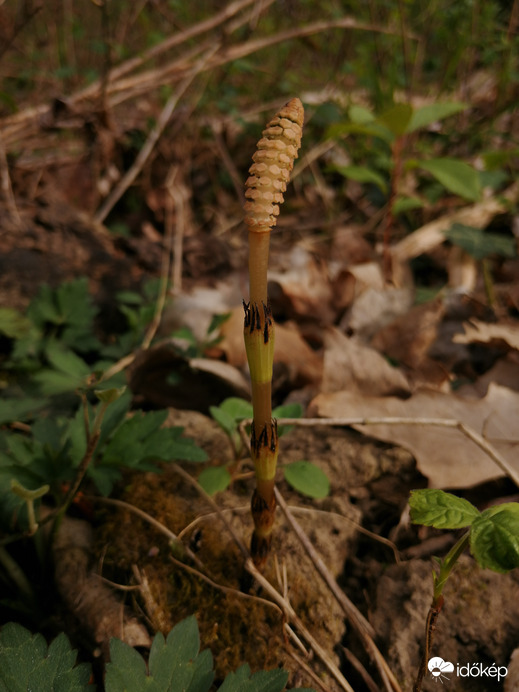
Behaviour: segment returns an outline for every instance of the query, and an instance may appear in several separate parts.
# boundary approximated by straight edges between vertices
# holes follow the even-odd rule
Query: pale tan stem
[[[268,298],[267,293],[267,271],[269,254],[270,232],[265,232],[249,231],[249,272],[250,288],[249,297],[251,305],[257,304],[260,309],[263,305],[267,305]]]

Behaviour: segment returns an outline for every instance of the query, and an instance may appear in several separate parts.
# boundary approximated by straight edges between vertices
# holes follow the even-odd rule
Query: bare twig
[[[7,208],[13,217],[17,225],[20,227],[22,223],[16,204],[15,198],[13,192],[9,172],[9,168],[5,150],[1,135],[0,136],[0,180],[2,192]]]
[[[243,180],[226,146],[222,136],[222,125],[221,121],[212,120],[211,127],[215,140],[219,155],[228,172],[231,179],[239,202],[242,208],[246,200],[243,190]]]
[[[364,426],[377,425],[409,425],[434,426],[458,429],[464,435],[481,448],[504,473],[519,487],[519,474],[495,448],[477,432],[462,422],[454,419],[415,418],[393,417],[352,417],[350,418],[313,418],[299,419],[293,418],[279,419],[278,424],[283,425],[297,425],[305,427],[324,426],[337,426],[342,427],[360,425]]]
[[[171,275],[171,283],[176,294],[182,290],[182,272],[183,242],[186,226],[186,218],[185,209],[188,192],[184,184],[176,182],[176,176],[178,172],[178,168],[171,170],[167,178],[165,187],[167,192],[165,207],[166,212],[165,217],[165,223],[168,234],[171,234],[173,241],[173,263]],[[173,208],[175,212],[175,229],[173,233]]]
[[[245,568],[256,580],[275,602],[279,604],[288,619],[295,625],[341,687],[348,692],[354,692],[352,688],[333,661],[330,658],[328,654],[314,637],[310,633],[297,615],[295,611],[288,601],[277,591],[256,567],[250,557],[245,561]]]
[[[195,64],[176,90],[169,98],[156,123],[139,153],[133,165],[121,179],[97,212],[94,217],[97,222],[103,222],[106,217],[116,203],[136,178],[153,150],[168,122],[178,102],[196,76],[205,69],[211,57],[219,49],[217,44]]]
[[[291,527],[319,573],[346,616],[361,638],[367,650],[376,662],[382,677],[386,683],[386,689],[400,691],[399,685],[382,655],[376,646],[373,640],[375,633],[371,625],[340,588],[301,527],[295,519],[278,489],[275,488],[276,500],[286,517]]]
[[[210,70],[282,42],[305,37],[321,32],[338,29],[346,29],[378,32],[388,34],[398,34],[400,30],[385,26],[358,22],[352,17],[343,17],[336,20],[314,22],[303,26],[280,32],[272,36],[249,40],[218,51],[218,39],[213,35],[205,41],[199,41],[196,48],[187,50],[186,53],[165,66],[145,71],[128,79],[121,78],[142,64],[140,58],[136,58],[137,63],[129,61],[111,70],[106,87],[108,108],[166,84],[185,79],[192,74],[193,62],[202,50],[205,55],[213,49],[215,54],[199,71]],[[5,147],[9,146],[39,129],[41,119],[48,115],[50,110],[49,103],[45,103],[28,108],[0,120],[3,130]],[[103,84],[99,80],[72,95],[67,102],[70,108],[78,107],[86,101],[98,98]],[[185,42],[190,36],[203,34],[205,30],[202,23],[170,38],[171,43],[153,47],[161,53],[166,50],[165,45],[170,46]],[[241,2],[232,3],[219,14],[207,20],[209,29],[217,26],[227,20],[229,10],[235,13],[236,7],[245,7],[255,0],[241,0]],[[240,19],[239,25],[248,21],[248,14]],[[409,34],[410,39],[416,40],[416,35]],[[238,23],[232,26],[232,31],[237,27]]]
[[[225,586],[216,582],[207,576],[202,572],[193,568],[170,555],[169,558],[174,564],[204,581],[212,587],[226,594],[234,595],[234,596],[257,602],[270,608],[274,608],[281,616],[283,613],[282,609],[276,604],[269,600],[250,594],[244,592],[234,588]]]
[[[138,516],[167,537],[172,545],[176,546],[182,551],[201,569],[203,569],[203,564],[193,551],[189,547],[184,545],[173,531],[144,511],[133,505],[124,501],[111,498],[107,498],[99,496],[88,496],[88,499],[97,502],[110,505],[124,509]]]
[[[216,512],[228,531],[245,560],[249,558],[249,553],[242,540],[238,536],[230,523],[226,517],[222,512],[214,500],[200,485],[195,479],[180,466],[173,462],[169,467],[174,469],[180,476],[194,487],[197,491]]]
[[[110,76],[112,81],[116,80],[126,74],[132,72],[151,60],[156,58],[175,47],[215,28],[229,20],[243,9],[256,2],[256,0],[237,0],[224,7],[222,11],[188,28],[169,37],[165,40],[149,49],[140,55],[127,60],[117,67],[113,69]],[[239,21],[238,27],[244,22]],[[269,0],[269,5],[274,0]],[[95,85],[90,85],[91,90]]]
[[[288,651],[289,655],[291,656],[301,669],[303,669],[317,687],[325,692],[328,692],[328,687],[312,669],[305,660],[294,651],[292,647]],[[296,636],[291,627],[286,624],[285,630],[294,641]]]

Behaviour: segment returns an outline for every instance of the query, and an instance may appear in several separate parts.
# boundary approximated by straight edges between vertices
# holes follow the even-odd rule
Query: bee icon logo
[[[449,679],[446,673],[452,673],[454,670],[454,664],[450,662],[445,661],[440,657],[434,657],[429,660],[428,665],[428,669],[436,682],[440,681],[443,685],[443,680],[447,680]]]

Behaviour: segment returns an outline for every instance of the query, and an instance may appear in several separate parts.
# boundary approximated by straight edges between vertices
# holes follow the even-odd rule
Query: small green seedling
[[[230,318],[231,313],[214,314],[208,326],[204,337],[200,341],[189,327],[183,327],[173,332],[171,336],[175,341],[175,348],[180,354],[186,358],[190,358],[203,357],[207,350],[217,345],[223,339],[219,328]]]
[[[424,653],[413,691],[420,691],[430,652],[435,624],[444,602],[443,591],[446,582],[460,556],[468,545],[472,554],[480,566],[501,573],[505,573],[519,566],[519,503],[505,503],[491,507],[481,512],[468,501],[438,489],[412,490],[409,502],[412,523],[443,529],[468,529],[455,544],[442,560],[438,559],[439,571],[433,573],[433,597],[426,623],[426,640]]]
[[[218,407],[214,406],[210,407],[210,413],[213,418],[227,434],[233,446],[235,458],[233,463],[241,457],[244,451],[239,429],[241,423],[252,418],[253,412],[251,403],[238,397],[230,397],[222,402]],[[323,498],[329,494],[330,486],[329,480],[324,472],[311,461],[301,460],[282,466],[284,478],[294,489],[302,494],[315,499]],[[226,489],[233,479],[227,464],[223,466],[211,467],[203,470],[198,478],[200,485],[211,495]],[[300,418],[303,413],[302,405],[295,403],[289,403],[274,408],[272,414],[275,419],[282,421],[283,418]],[[279,424],[278,429],[278,438],[289,432],[294,426]]]

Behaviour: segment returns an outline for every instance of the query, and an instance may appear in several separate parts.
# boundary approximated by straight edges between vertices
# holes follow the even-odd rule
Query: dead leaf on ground
[[[407,396],[411,393],[408,381],[403,373],[390,365],[386,359],[379,352],[364,344],[354,337],[349,338],[336,329],[332,328],[326,331],[324,341],[325,347],[322,392],[330,393],[344,390],[361,392],[365,395],[378,396]]]
[[[411,368],[418,368],[425,359],[430,348],[437,336],[438,325],[445,312],[444,301],[438,298],[430,302],[414,306],[407,312],[383,328],[373,337],[371,344],[374,348],[395,360],[402,363]]]
[[[359,294],[339,326],[343,331],[350,330],[357,335],[368,340],[382,328],[398,317],[406,313],[412,304],[413,298],[413,292],[411,288],[384,288],[368,287]]]
[[[332,290],[326,272],[303,247],[296,245],[288,255],[289,267],[286,271],[269,272],[269,296],[274,306],[279,303],[283,304],[285,314],[291,317],[298,316],[316,318],[321,322],[328,323],[332,322],[334,318],[334,312],[332,308]]]
[[[499,342],[503,342],[512,349],[519,350],[519,323],[515,322],[506,324],[502,323],[487,323],[477,320],[473,320],[469,323],[463,323],[465,334],[456,334],[453,338],[453,342],[462,344],[473,343],[487,343],[496,346]]]
[[[513,467],[519,469],[517,454],[519,447],[519,431],[517,427],[517,412],[519,408],[519,393],[508,388],[491,384],[485,397],[479,400],[466,399],[457,395],[428,390],[417,391],[411,398],[404,400],[393,397],[367,397],[345,391],[318,395],[310,405],[309,415],[317,415],[323,417],[389,417],[451,419],[462,422],[487,439]],[[420,425],[386,425],[355,426],[363,433],[384,441],[398,444],[409,450],[415,457],[419,471],[428,478],[430,487],[463,488],[503,476],[503,472],[483,451],[457,430],[443,427]]]
[[[519,392],[519,353],[515,351],[510,351],[504,358],[500,358],[491,369],[486,372],[474,382],[469,384],[463,385],[457,390],[459,394],[465,397],[471,397],[480,398],[485,396],[491,383],[507,387]]]

